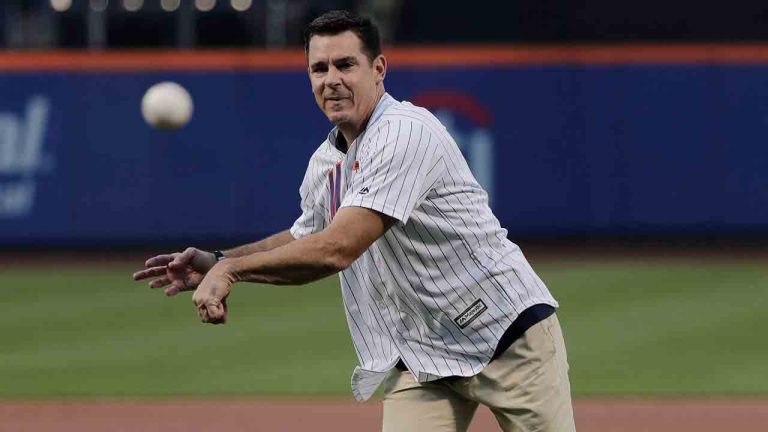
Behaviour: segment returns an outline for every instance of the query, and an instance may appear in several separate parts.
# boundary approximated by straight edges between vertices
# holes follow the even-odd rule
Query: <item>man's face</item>
[[[316,35],[311,37],[308,49],[308,70],[312,88],[317,104],[331,122],[338,126],[350,126],[355,129],[363,127],[362,123],[371,113],[380,95],[379,88],[386,71],[385,57],[380,56],[371,63],[362,50],[362,42],[354,32],[347,31],[336,35]]]

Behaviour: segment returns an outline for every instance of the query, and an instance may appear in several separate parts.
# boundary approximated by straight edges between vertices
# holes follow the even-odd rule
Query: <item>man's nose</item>
[[[335,87],[341,85],[341,79],[339,71],[335,68],[331,67],[326,75],[326,85],[330,87]]]

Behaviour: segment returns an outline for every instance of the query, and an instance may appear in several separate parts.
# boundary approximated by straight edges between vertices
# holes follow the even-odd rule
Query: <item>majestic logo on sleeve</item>
[[[0,112],[0,218],[18,218],[27,216],[31,213],[37,188],[37,176],[51,169],[52,162],[49,154],[44,153],[43,149],[50,105],[49,100],[43,97],[35,96],[27,101],[25,112],[22,116],[12,112]]]
[[[443,123],[462,151],[474,176],[489,195],[489,199],[492,203],[494,193],[494,140],[488,129],[492,120],[490,112],[472,95],[452,90],[433,90],[416,95],[411,99],[414,104],[429,109]]]

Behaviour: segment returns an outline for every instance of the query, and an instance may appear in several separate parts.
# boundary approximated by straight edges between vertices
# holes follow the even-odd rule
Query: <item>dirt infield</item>
[[[0,430],[18,432],[121,431],[166,432],[187,431],[374,431],[380,429],[381,402],[360,404],[350,401],[238,400],[214,399],[210,400],[110,402],[0,402]],[[577,427],[580,432],[689,432],[711,432],[729,430],[742,432],[765,431],[768,424],[768,400],[596,400],[580,400],[575,403]],[[470,432],[499,431],[489,411],[482,407],[470,428]]]

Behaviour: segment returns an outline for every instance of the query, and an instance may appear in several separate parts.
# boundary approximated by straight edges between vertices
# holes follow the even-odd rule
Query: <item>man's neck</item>
[[[359,135],[365,130],[372,115],[382,98],[385,92],[382,85],[373,104],[368,110],[367,114],[359,125],[350,125],[352,124],[339,125],[338,129],[346,141],[346,151],[351,146]]]
[[[355,127],[351,125],[339,125],[339,131],[345,140],[344,151],[346,152],[354,141],[362,132],[370,117],[370,114],[365,120],[361,126]]]

